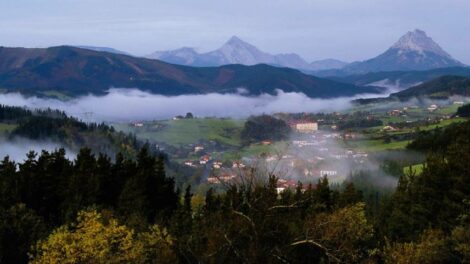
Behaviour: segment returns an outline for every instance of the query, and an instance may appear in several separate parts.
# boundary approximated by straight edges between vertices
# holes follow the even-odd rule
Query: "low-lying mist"
[[[0,94],[0,104],[19,106],[25,106],[31,108],[51,108],[58,109],[85,121],[93,121],[124,122],[136,120],[140,121],[170,118],[190,112],[199,117],[244,117],[266,113],[267,114],[278,112],[327,112],[344,110],[351,106],[350,100],[378,95],[363,95],[352,97],[346,97],[330,99],[312,99],[301,93],[288,93],[278,90],[276,95],[263,94],[258,96],[247,96],[243,94],[219,94],[215,93],[200,95],[165,96],[152,94],[136,89],[110,89],[107,95],[101,96],[89,95],[66,101],[35,97],[27,97],[17,93]]]
[[[27,155],[31,150],[39,154],[44,150],[51,152],[58,149],[63,147],[61,145],[53,142],[41,141],[37,141],[21,138],[17,138],[9,140],[0,137],[0,160],[9,155],[10,160],[13,160],[17,162],[21,162],[27,159]],[[66,148],[66,158],[73,159],[77,156],[71,151]]]

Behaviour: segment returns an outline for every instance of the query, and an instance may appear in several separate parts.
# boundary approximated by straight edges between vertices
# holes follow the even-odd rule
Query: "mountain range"
[[[343,67],[348,63],[337,60],[329,59],[309,63],[295,53],[281,54],[274,55],[260,50],[253,45],[246,42],[235,36],[233,36],[221,47],[213,51],[205,53],[198,53],[195,49],[187,47],[169,51],[157,51],[145,57],[160,60],[170,63],[191,66],[205,67],[210,66],[218,66],[232,64],[254,65],[259,64],[267,64],[275,66],[285,67],[308,71],[314,71],[330,69],[338,69]]]
[[[378,87],[363,87],[315,77],[294,69],[274,67],[264,64],[258,64],[253,66],[235,65],[229,65],[217,67],[191,67],[171,64],[156,60],[68,46],[60,46],[45,49],[13,48],[0,47],[0,86],[4,92],[19,91],[25,93],[39,94],[51,91],[58,92],[71,96],[87,94],[104,94],[109,88],[137,88],[157,94],[171,95],[217,93],[236,93],[241,87],[247,91],[247,95],[275,94],[279,88],[285,92],[301,92],[310,97],[325,98],[348,96],[365,93],[377,93],[381,91]]]
[[[342,76],[354,74],[363,74],[371,72],[398,71],[416,71],[452,67],[461,67],[465,65],[452,57],[445,51],[431,38],[422,30],[417,29],[404,34],[399,40],[383,53],[371,59],[363,61],[351,63],[340,69],[335,70],[318,71],[314,73],[319,76]]]

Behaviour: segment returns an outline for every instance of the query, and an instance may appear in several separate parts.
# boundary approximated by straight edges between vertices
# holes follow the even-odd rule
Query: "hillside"
[[[470,67],[450,67],[448,68],[442,68],[423,71],[407,71],[373,72],[368,73],[343,76],[339,76],[325,77],[335,81],[348,83],[360,86],[368,85],[381,86],[396,86],[394,87],[405,89],[420,83],[426,82],[439,77],[447,75],[470,77]]]
[[[392,94],[391,97],[397,97],[401,99],[409,98],[414,97],[420,97],[424,96],[441,98],[439,97],[446,97],[454,95],[466,96],[470,96],[470,78],[468,78],[457,76],[443,76],[428,82],[418,85],[397,93]]]
[[[19,91],[27,93],[43,93],[47,91],[57,91],[70,96],[89,94],[103,94],[111,87],[128,88],[137,88],[157,94],[170,95],[217,93],[230,93],[235,92],[241,87],[247,89],[249,95],[258,95],[262,93],[275,94],[277,88],[287,92],[301,92],[310,97],[318,97],[325,98],[341,96],[349,96],[361,93],[371,93],[378,92],[377,88],[369,87],[360,87],[319,78],[304,74],[297,70],[263,65],[246,66],[238,65],[230,65],[219,67],[196,68],[169,64],[161,61],[83,49],[66,46],[43,49],[9,48],[0,48],[0,87],[9,91]]]
[[[356,99],[354,102],[361,104],[378,103],[382,103],[407,100],[414,97],[420,98],[441,99],[445,99],[455,95],[458,96],[470,96],[470,78],[459,76],[443,76],[396,93],[392,93],[389,97],[381,98]]]

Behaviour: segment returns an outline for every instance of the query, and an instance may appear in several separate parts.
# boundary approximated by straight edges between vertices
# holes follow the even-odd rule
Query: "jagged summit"
[[[303,70],[308,71],[326,69],[341,68],[345,64],[334,64],[321,62],[310,64],[298,55],[294,53],[276,54],[270,54],[259,49],[255,46],[243,40],[239,37],[235,35],[227,40],[220,48],[206,53],[198,53],[192,49],[180,49],[162,52],[154,52],[146,57],[156,59],[171,63],[192,66],[217,66],[231,64],[240,64],[247,65],[266,64]]]
[[[225,44],[234,45],[246,44],[251,45],[249,44],[248,43],[244,41],[240,38],[237,36],[235,35],[231,37]]]
[[[395,71],[426,70],[451,67],[464,66],[462,63],[454,59],[435,42],[422,30],[417,29],[404,34],[399,40],[383,53],[376,57],[365,61],[352,63],[343,69],[347,74],[360,74],[369,72],[390,71]]]
[[[422,30],[417,29],[407,33],[400,38],[390,49],[396,49],[408,51],[413,51],[418,52],[422,54],[425,52],[423,51],[429,52],[445,57],[450,58],[451,56],[446,52],[435,42],[434,42],[432,38],[428,37],[426,33]]]

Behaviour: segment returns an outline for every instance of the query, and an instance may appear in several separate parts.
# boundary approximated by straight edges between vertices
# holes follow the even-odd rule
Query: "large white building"
[[[299,121],[291,124],[291,128],[300,133],[312,133],[318,130],[318,124],[317,122],[305,121]]]

